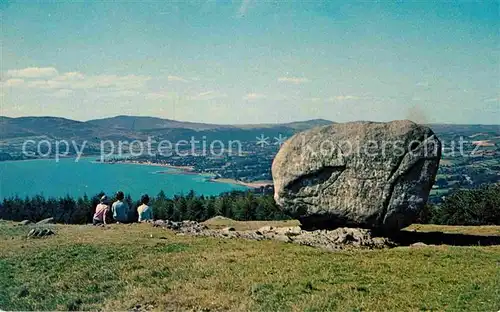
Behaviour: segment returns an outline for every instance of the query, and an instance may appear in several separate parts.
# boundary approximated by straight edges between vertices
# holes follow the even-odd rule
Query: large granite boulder
[[[341,226],[357,226],[392,231],[411,225],[427,201],[429,193],[434,182],[441,154],[441,143],[430,128],[406,120],[386,123],[364,122],[354,122],[324,126],[298,133],[284,143],[273,162],[272,169],[275,191],[275,201],[291,216],[299,219],[305,229],[335,228]]]

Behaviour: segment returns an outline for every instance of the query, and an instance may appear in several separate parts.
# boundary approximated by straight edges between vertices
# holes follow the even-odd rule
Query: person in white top
[[[153,216],[152,207],[148,206],[150,198],[147,194],[146,194],[141,197],[141,205],[137,208],[138,216],[138,222],[144,222],[151,221],[153,220]]]

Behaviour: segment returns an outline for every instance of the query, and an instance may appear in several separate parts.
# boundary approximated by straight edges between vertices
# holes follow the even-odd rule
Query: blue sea
[[[17,195],[21,197],[36,195],[40,194],[46,196],[81,196],[85,194],[92,196],[102,191],[109,195],[113,195],[116,191],[121,190],[126,194],[130,194],[136,200],[143,194],[157,195],[162,189],[168,197],[178,194],[185,194],[192,190],[199,195],[214,195],[233,190],[246,190],[243,186],[208,181],[207,176],[195,174],[186,174],[179,170],[163,167],[133,164],[106,164],[94,162],[95,158],[82,158],[77,162],[73,159],[68,158],[57,161],[50,159],[46,159],[23,161],[14,161],[0,162],[0,199]]]

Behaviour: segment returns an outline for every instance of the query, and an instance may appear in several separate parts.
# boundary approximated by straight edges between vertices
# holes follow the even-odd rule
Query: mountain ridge
[[[306,126],[323,125],[329,124],[334,122],[323,119],[314,119],[284,123],[273,123],[251,124],[223,124],[183,121],[156,117],[142,116],[118,115],[119,116],[88,120],[88,123],[104,126],[110,126],[114,128],[127,129],[134,127],[134,130],[147,130],[173,128],[181,128],[197,130],[230,129],[241,129],[264,128],[283,126],[293,128]],[[141,126],[145,123],[148,126]]]
[[[39,138],[54,140],[65,140],[88,141],[98,145],[99,140],[111,140],[115,141],[126,140],[145,140],[149,137],[154,137],[158,139],[164,139],[179,140],[191,137],[207,137],[213,139],[241,139],[250,140],[261,134],[268,136],[276,136],[280,133],[284,135],[289,136],[296,132],[317,126],[329,124],[332,122],[321,119],[280,124],[232,125],[226,125],[186,122],[152,117],[132,116],[121,116],[85,121],[79,121],[61,117],[43,116],[36,116],[10,117],[0,116],[0,142],[5,150],[19,149],[20,140]]]
[[[103,139],[119,140],[124,139],[145,139],[149,135],[167,135],[175,137],[204,133],[208,133],[212,136],[223,133],[224,137],[243,134],[248,137],[252,137],[257,132],[267,135],[272,135],[280,133],[287,135],[314,127],[327,125],[335,122],[323,119],[315,119],[283,123],[241,124],[216,124],[173,120],[155,117],[119,115],[119,116],[84,121],[80,121],[62,117],[44,116],[32,116],[14,117],[0,116],[0,139],[6,139],[41,136],[64,139],[84,139],[88,140]],[[500,125],[473,125],[451,124],[427,124],[436,132],[457,130],[472,134],[476,132],[500,132]]]

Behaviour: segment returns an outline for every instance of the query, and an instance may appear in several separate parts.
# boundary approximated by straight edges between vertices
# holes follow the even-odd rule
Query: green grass
[[[0,227],[0,310],[125,310],[133,308],[136,304],[151,305],[154,310],[271,311],[498,311],[500,307],[500,246],[480,247],[453,247],[449,246],[405,247],[381,250],[366,250],[329,252],[309,247],[270,241],[226,240],[175,235],[169,231],[143,224],[125,225],[113,225],[106,228],[87,226],[56,226],[56,236],[39,239],[25,239],[28,229],[3,222]],[[446,231],[491,234],[500,233],[498,227],[446,227]],[[441,227],[416,225],[411,228],[421,231],[435,231]]]

